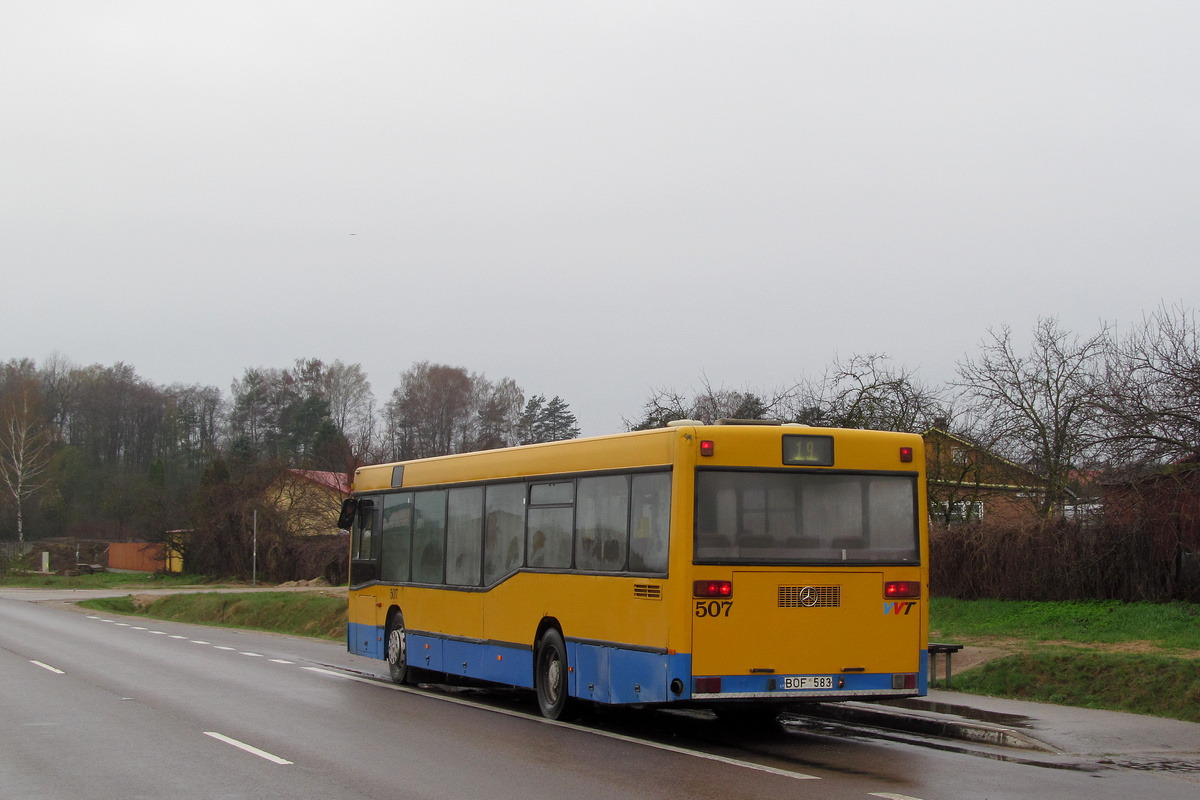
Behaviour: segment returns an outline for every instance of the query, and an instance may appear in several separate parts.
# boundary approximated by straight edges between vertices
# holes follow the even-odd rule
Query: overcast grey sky
[[[1068,329],[1092,334],[1103,320],[1129,324],[1164,302],[1200,306],[1200,3],[1192,2],[477,2],[77,2],[0,0],[0,359],[60,353],[78,364],[128,362],[148,381],[228,385],[249,366],[285,367],[301,356],[362,363],[381,403],[411,363],[427,359],[517,381],[529,393],[560,394],[570,403],[587,435],[619,430],[622,416],[636,416],[651,387],[696,385],[701,374],[728,388],[781,386],[819,371],[838,353],[886,352],[933,383],[945,380],[990,327],[1007,323],[1024,335],[1039,315],[1057,315]]]

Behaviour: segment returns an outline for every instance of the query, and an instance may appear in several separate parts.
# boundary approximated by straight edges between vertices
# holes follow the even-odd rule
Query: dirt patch
[[[953,669],[955,674],[987,663],[995,659],[1048,647],[1060,647],[1109,653],[1137,655],[1166,655],[1178,658],[1200,660],[1200,651],[1163,648],[1151,642],[1141,641],[1110,643],[1085,643],[1065,640],[1045,641],[1032,641],[1024,639],[996,637],[981,637],[972,640],[973,644],[965,644],[961,651],[953,655]],[[939,671],[944,668],[939,659]]]
[[[141,611],[161,597],[160,595],[142,594],[135,594],[130,597],[131,603],[136,611]]]
[[[953,655],[952,667],[955,674],[980,666],[990,661],[1012,655],[1017,651],[1010,649],[992,646],[977,646],[965,645],[961,651]],[[944,668],[944,664],[939,658],[939,676]]]

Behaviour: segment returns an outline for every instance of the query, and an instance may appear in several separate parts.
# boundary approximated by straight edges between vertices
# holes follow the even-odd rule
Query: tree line
[[[870,353],[835,359],[821,374],[765,391],[716,387],[705,378],[697,388],[653,390],[638,417],[624,421],[629,430],[650,429],[685,417],[711,423],[720,418],[774,419],[810,425],[922,432],[934,425],[1043,477],[1046,491],[1037,499],[1045,515],[1061,509],[1082,474],[1130,475],[1200,458],[1200,331],[1195,310],[1180,306],[1160,308],[1123,333],[1104,323],[1097,332],[1079,334],[1066,330],[1055,317],[1038,319],[1025,345],[1008,325],[988,330],[975,351],[958,362],[955,377],[939,386],[923,381],[915,370],[896,364],[885,354]]]
[[[251,502],[288,467],[352,473],[354,466],[577,437],[580,426],[563,397],[528,394],[510,377],[494,380],[460,367],[422,361],[411,366],[380,404],[361,365],[304,358],[285,368],[247,368],[226,393],[213,386],[154,385],[126,364],[79,366],[55,355],[39,365],[29,359],[11,359],[0,368],[0,492],[4,507],[0,538],[89,537],[100,539],[162,538],[166,531],[226,530],[230,540],[209,552],[241,546]],[[936,386],[882,352],[837,357],[821,372],[766,390],[717,386],[704,377],[695,388],[652,390],[638,413],[624,421],[628,430],[656,428],[676,419],[774,419],[811,425],[922,432],[933,425],[1043,477],[1045,490],[1032,500],[1047,520],[1077,492],[1081,476],[1132,476],[1197,461],[1200,451],[1200,330],[1194,309],[1163,306],[1121,332],[1108,323],[1084,335],[1066,330],[1056,318],[1041,318],[1025,336],[1007,326],[991,329],[959,362],[953,378]],[[287,560],[287,542],[295,525],[283,517],[265,522],[278,535],[280,564]],[[937,497],[931,481],[931,499],[947,504],[953,496]]]
[[[224,394],[218,387],[199,385],[157,385],[140,377],[130,364],[77,366],[59,355],[38,364],[31,359],[12,359],[0,366],[0,504],[5,512],[0,523],[0,538],[19,540],[67,535],[79,539],[140,540],[163,536],[163,532],[213,527],[222,507],[243,506],[290,467],[350,474],[359,465],[577,437],[578,422],[562,397],[528,396],[511,377],[494,381],[461,367],[421,362],[409,368],[381,407],[361,365],[302,358],[287,368],[248,368]],[[237,485],[245,487],[235,498],[227,495]]]

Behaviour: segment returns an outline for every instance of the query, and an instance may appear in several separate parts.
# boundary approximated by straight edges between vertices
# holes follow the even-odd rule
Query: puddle
[[[987,711],[971,707],[923,700],[902,699],[878,701],[877,704],[900,708],[953,715],[978,721],[1013,727],[1031,728],[1032,720],[1028,717],[1021,715]]]

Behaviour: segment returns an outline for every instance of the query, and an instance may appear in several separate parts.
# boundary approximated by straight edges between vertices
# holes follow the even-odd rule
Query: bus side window
[[[629,567],[631,572],[667,573],[670,518],[671,473],[633,475]]]
[[[406,583],[410,578],[412,518],[412,506],[413,496],[411,492],[390,494],[385,496],[383,506],[383,524],[381,530],[382,549],[381,566],[381,580]]]
[[[525,488],[523,484],[501,484],[487,486],[485,506],[484,561],[484,584],[490,585],[521,567],[524,561],[524,517],[525,511],[524,500]]]
[[[446,490],[435,490],[414,493],[413,549],[412,580],[417,583],[439,584],[443,582],[444,574],[444,552],[446,521]]]
[[[586,570],[621,571],[625,569],[629,510],[629,477],[623,475],[579,479],[576,498],[575,563],[577,569]]]
[[[529,509],[526,517],[528,549],[528,565],[535,568],[570,569],[572,562],[572,535],[574,511],[574,481],[561,481],[552,483],[532,484],[529,488]]]
[[[449,490],[446,566],[446,584],[466,586],[478,586],[480,582],[481,564],[481,544],[484,490],[482,486]]]

